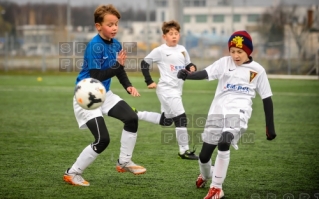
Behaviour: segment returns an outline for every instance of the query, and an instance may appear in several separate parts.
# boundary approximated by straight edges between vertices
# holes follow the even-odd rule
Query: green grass
[[[25,74],[1,73],[0,81],[0,198],[85,198],[93,199],[118,198],[203,198],[209,189],[195,189],[195,181],[199,172],[197,161],[186,161],[177,158],[178,147],[176,143],[163,144],[164,132],[174,133],[174,128],[165,128],[141,121],[139,125],[138,137],[133,157],[135,162],[147,168],[147,174],[137,176],[127,173],[120,174],[115,171],[115,164],[119,154],[122,123],[110,117],[105,118],[111,137],[111,142],[109,146],[84,173],[83,177],[91,183],[91,187],[76,187],[66,184],[62,179],[65,169],[71,166],[83,148],[93,141],[93,137],[88,130],[79,130],[73,114],[72,102],[75,74],[61,75],[43,74]],[[303,193],[315,198],[313,194],[319,194],[319,148],[319,81],[297,80],[270,80],[273,92],[274,109],[277,138],[270,142],[266,140],[263,106],[259,96],[254,100],[252,117],[249,122],[249,131],[253,136],[253,143],[240,143],[238,151],[231,149],[231,159],[226,179],[223,188],[228,199],[266,198],[274,193],[279,199],[291,193],[296,199]],[[187,114],[191,118],[207,115],[217,82],[197,81],[186,81],[184,89],[183,101]],[[141,98],[134,98],[128,95],[115,78],[111,89],[123,98],[131,105],[141,110],[160,111],[160,106],[154,90],[147,90],[143,80],[139,75],[130,74],[132,82],[141,94]],[[189,130],[192,137],[191,143],[196,145],[198,152],[202,148],[196,137],[204,128],[193,124]],[[43,75],[42,83],[36,80],[39,75]]]

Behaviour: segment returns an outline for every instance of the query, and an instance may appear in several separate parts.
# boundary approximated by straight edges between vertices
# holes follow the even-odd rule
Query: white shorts
[[[75,96],[73,99],[73,103],[74,113],[80,129],[84,129],[87,128],[86,123],[90,120],[94,118],[102,116],[103,118],[103,115],[107,115],[110,109],[114,107],[118,102],[122,100],[119,96],[115,94],[111,91],[109,91],[106,93],[106,97],[104,102],[101,107],[98,108],[93,110],[88,110],[84,109],[78,105],[75,99]]]
[[[161,112],[164,112],[166,118],[172,118],[180,115],[184,113],[185,113],[185,109],[184,109],[181,96],[166,96],[161,94],[157,94],[159,100],[161,104]]]
[[[202,134],[202,141],[207,143],[210,144],[217,145],[222,133],[227,131],[233,134],[234,138],[231,143],[233,147],[237,150],[238,150],[238,146],[237,144],[241,136],[245,133],[247,129],[247,125],[248,121],[243,114],[224,115],[220,114],[210,114],[207,118],[204,131]]]

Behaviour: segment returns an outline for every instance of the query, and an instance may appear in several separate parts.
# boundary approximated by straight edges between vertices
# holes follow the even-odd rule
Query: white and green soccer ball
[[[106,90],[102,83],[98,80],[93,78],[87,78],[82,80],[76,85],[75,92],[75,98],[77,103],[83,108],[87,110],[91,110],[99,108],[104,103],[106,94]]]

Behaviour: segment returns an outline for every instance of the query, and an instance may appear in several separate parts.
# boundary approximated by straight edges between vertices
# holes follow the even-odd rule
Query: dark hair
[[[97,7],[94,13],[94,22],[97,23],[102,23],[103,21],[103,19],[106,14],[110,14],[115,15],[119,20],[121,17],[119,11],[111,4],[107,4],[109,5],[101,5]]]
[[[163,21],[162,30],[163,34],[165,34],[169,32],[170,30],[170,29],[174,28],[175,29],[179,32],[180,30],[180,26],[178,22],[174,20],[170,20],[172,21],[164,22]]]

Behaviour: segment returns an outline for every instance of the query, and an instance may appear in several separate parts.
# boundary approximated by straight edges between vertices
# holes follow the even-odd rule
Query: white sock
[[[189,150],[189,147],[188,143],[189,141],[187,129],[186,127],[176,127],[175,129],[176,133],[176,137],[179,147],[180,154],[184,154],[185,152],[185,151]]]
[[[212,172],[211,159],[206,163],[202,163],[199,158],[198,163],[199,163],[200,173],[204,179],[205,180],[206,180],[212,177]]]
[[[122,163],[128,162],[131,160],[132,156],[136,141],[137,137],[137,132],[135,133],[130,132],[126,131],[123,128],[121,139],[121,144],[120,151],[119,162]]]
[[[230,159],[230,152],[229,150],[227,151],[218,151],[218,153],[215,161],[214,170],[212,178],[212,182],[210,186],[211,187],[222,188],[222,185],[226,177],[227,172]]]
[[[160,122],[161,114],[154,112],[140,111],[139,110],[137,114],[139,119],[140,120],[144,120],[142,121],[150,122],[155,124],[159,124]]]
[[[96,159],[99,154],[94,151],[91,146],[91,144],[84,149],[78,157],[76,161],[71,168],[70,167],[69,173],[74,173],[74,172],[82,174],[85,169]]]

